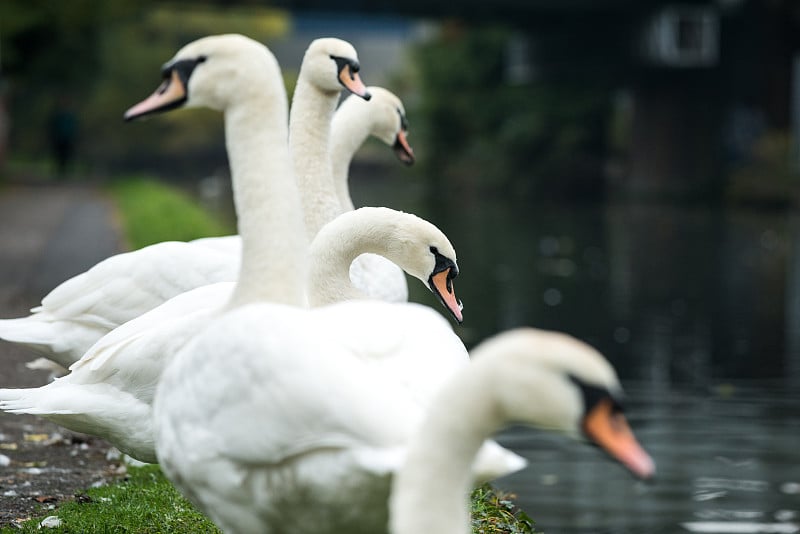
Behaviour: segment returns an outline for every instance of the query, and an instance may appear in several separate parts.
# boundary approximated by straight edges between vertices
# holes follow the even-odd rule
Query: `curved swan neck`
[[[340,107],[333,117],[331,128],[330,153],[335,190],[340,203],[342,212],[351,211],[355,208],[350,194],[349,181],[349,169],[354,155],[369,136],[371,119],[370,114],[354,105],[345,105],[352,98],[359,98],[351,95]]]
[[[413,276],[424,281],[418,273],[422,268],[414,265],[414,259],[410,258],[405,246],[416,228],[407,226],[418,220],[415,216],[388,208],[366,207],[341,214],[322,228],[312,242],[309,251],[308,303],[312,306],[321,306],[344,300],[365,299],[370,297],[355,287],[350,279],[350,265],[360,254],[375,254],[382,256]]]
[[[239,102],[225,110],[225,131],[239,231],[242,241],[242,255],[239,277],[227,307],[231,307],[263,300],[300,305],[304,303],[304,294],[307,240],[303,226],[301,204],[295,181],[287,144],[287,108],[285,94],[283,99],[263,97],[246,102]]]
[[[289,130],[290,148],[297,181],[302,197],[306,229],[309,240],[313,238],[323,225],[338,215],[341,211],[332,178],[332,167],[329,154],[330,128],[339,93],[325,93],[304,79],[301,67],[301,74],[296,86],[289,119]]]
[[[395,476],[390,500],[391,534],[418,534],[424,532],[435,532],[439,534],[467,534],[471,531],[469,523],[468,496],[473,485],[471,465],[484,440],[502,426],[497,407],[491,400],[494,387],[504,387],[496,383],[492,371],[474,361],[470,366],[454,376],[438,394],[417,434],[412,438],[404,466]],[[432,494],[436,500],[436,507],[429,505]]]
[[[311,244],[309,254],[309,284],[308,297],[310,306],[319,306],[345,300],[369,298],[352,284],[349,274],[350,264],[360,255],[366,253],[378,254],[396,263],[401,263],[403,259],[396,255],[393,245],[399,234],[398,229],[399,225],[398,216],[406,215],[387,208],[373,208],[369,207],[349,212],[340,215],[326,225],[317,235]]]

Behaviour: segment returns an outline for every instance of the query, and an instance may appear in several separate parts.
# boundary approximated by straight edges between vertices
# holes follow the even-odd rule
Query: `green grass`
[[[121,212],[122,226],[131,248],[136,249],[158,242],[174,240],[183,241],[204,237],[234,234],[236,229],[228,227],[212,217],[187,195],[176,188],[162,183],[153,178],[136,176],[117,179],[112,182],[109,188]]]
[[[139,534],[206,533],[220,532],[214,525],[185,500],[162,474],[157,466],[130,467],[126,478],[114,484],[103,487],[90,489],[80,494],[73,500],[60,505],[57,510],[43,510],[41,518],[26,522],[21,530],[6,528],[0,531],[4,534],[45,532],[60,533],[135,533]],[[38,525],[47,515],[55,515],[62,521],[59,527],[39,530]]]
[[[75,499],[62,504],[55,510],[42,510],[42,515],[23,524],[21,529],[7,528],[0,530],[0,534],[25,533],[42,533],[38,526],[44,517],[52,515],[60,518],[60,526],[44,530],[53,533],[112,533],[167,534],[220,533],[218,529],[177,492],[156,466],[129,467],[127,477],[116,483],[103,487],[90,489],[77,495]],[[474,534],[533,534],[533,523],[527,515],[515,507],[507,495],[498,492],[487,484],[475,490],[472,496],[472,529]]]
[[[514,496],[497,490],[487,483],[473,491],[471,498],[472,531],[476,534],[534,534],[534,522],[527,514],[516,506],[512,500]]]

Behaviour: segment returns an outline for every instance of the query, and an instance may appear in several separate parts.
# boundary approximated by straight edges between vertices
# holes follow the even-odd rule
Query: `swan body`
[[[473,349],[470,365],[463,368],[438,392],[418,433],[410,441],[404,466],[394,480],[390,501],[392,534],[469,534],[470,530],[467,498],[473,479],[470,467],[484,440],[506,425],[522,422],[577,438],[584,436],[601,447],[639,478],[650,478],[656,472],[653,461],[637,442],[619,408],[621,389],[614,370],[602,356],[589,346],[567,335],[527,328],[503,332]],[[429,506],[431,495],[436,495],[436,506]]]
[[[101,337],[128,320],[141,314],[176,295],[216,280],[234,280],[238,270],[238,258],[212,249],[181,242],[163,242],[134,251],[109,257],[86,271],[62,283],[43,298],[41,305],[31,310],[32,314],[26,317],[0,320],[0,339],[22,344],[65,367],[76,361]]]
[[[71,366],[68,374],[38,388],[0,389],[0,408],[8,413],[38,415],[73,431],[103,437],[124,453],[140,461],[156,463],[152,415],[152,400],[167,357],[189,341],[231,294],[233,282],[222,282],[200,287],[181,294],[117,328],[102,338],[79,360]]]
[[[154,405],[158,457],[166,476],[225,532],[289,532],[298,533],[382,532],[387,526],[387,502],[391,477],[402,465],[406,442],[416,431],[432,395],[453,372],[469,364],[467,352],[442,316],[429,308],[413,303],[399,304],[360,299],[306,310],[271,304],[255,304],[230,311],[209,324],[204,332],[178,353],[161,378]],[[523,460],[488,441],[474,467],[475,477],[487,479],[520,469]]]

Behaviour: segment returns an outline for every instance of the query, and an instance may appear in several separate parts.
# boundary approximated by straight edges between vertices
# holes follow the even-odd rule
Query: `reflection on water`
[[[393,198],[392,207],[414,212],[439,225],[455,244],[461,273],[455,287],[465,306],[463,328],[456,327],[468,346],[502,329],[523,325],[562,330],[584,339],[602,351],[617,368],[628,396],[626,411],[638,436],[657,462],[659,474],[656,484],[639,483],[595,448],[524,428],[513,428],[499,438],[532,462],[525,471],[497,482],[498,486],[518,494],[517,502],[534,517],[540,530],[553,534],[569,533],[800,532],[800,219],[795,214],[655,205],[531,205],[508,199],[443,199],[425,201],[421,184],[395,181],[354,183],[357,205],[381,203]],[[413,299],[439,306],[419,284],[411,284]]]

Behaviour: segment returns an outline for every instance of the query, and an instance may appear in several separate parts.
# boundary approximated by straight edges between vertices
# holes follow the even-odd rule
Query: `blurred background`
[[[442,227],[457,248],[462,272],[455,286],[465,304],[465,324],[456,330],[469,346],[500,330],[524,324],[567,331],[603,351],[619,371],[628,394],[628,413],[635,431],[658,462],[660,480],[654,485],[640,485],[590,447],[517,427],[500,438],[532,461],[528,470],[496,484],[518,494],[517,502],[549,533],[800,532],[800,217],[800,3],[793,0],[654,1],[648,0],[339,1],[230,1],[208,2],[2,0],[0,4],[0,182],[102,183],[128,173],[147,173],[187,191],[225,220],[233,220],[221,117],[202,109],[170,114],[140,123],[123,124],[122,112],[151,93],[160,81],[159,67],[184,43],[207,34],[239,32],[266,43],[278,57],[290,93],[306,46],[315,37],[334,36],[350,40],[358,50],[365,83],[385,86],[404,99],[418,162],[404,169],[382,145],[370,141],[351,166],[351,188],[356,205],[385,205],[419,214]],[[424,288],[411,284],[413,299],[438,306]]]

